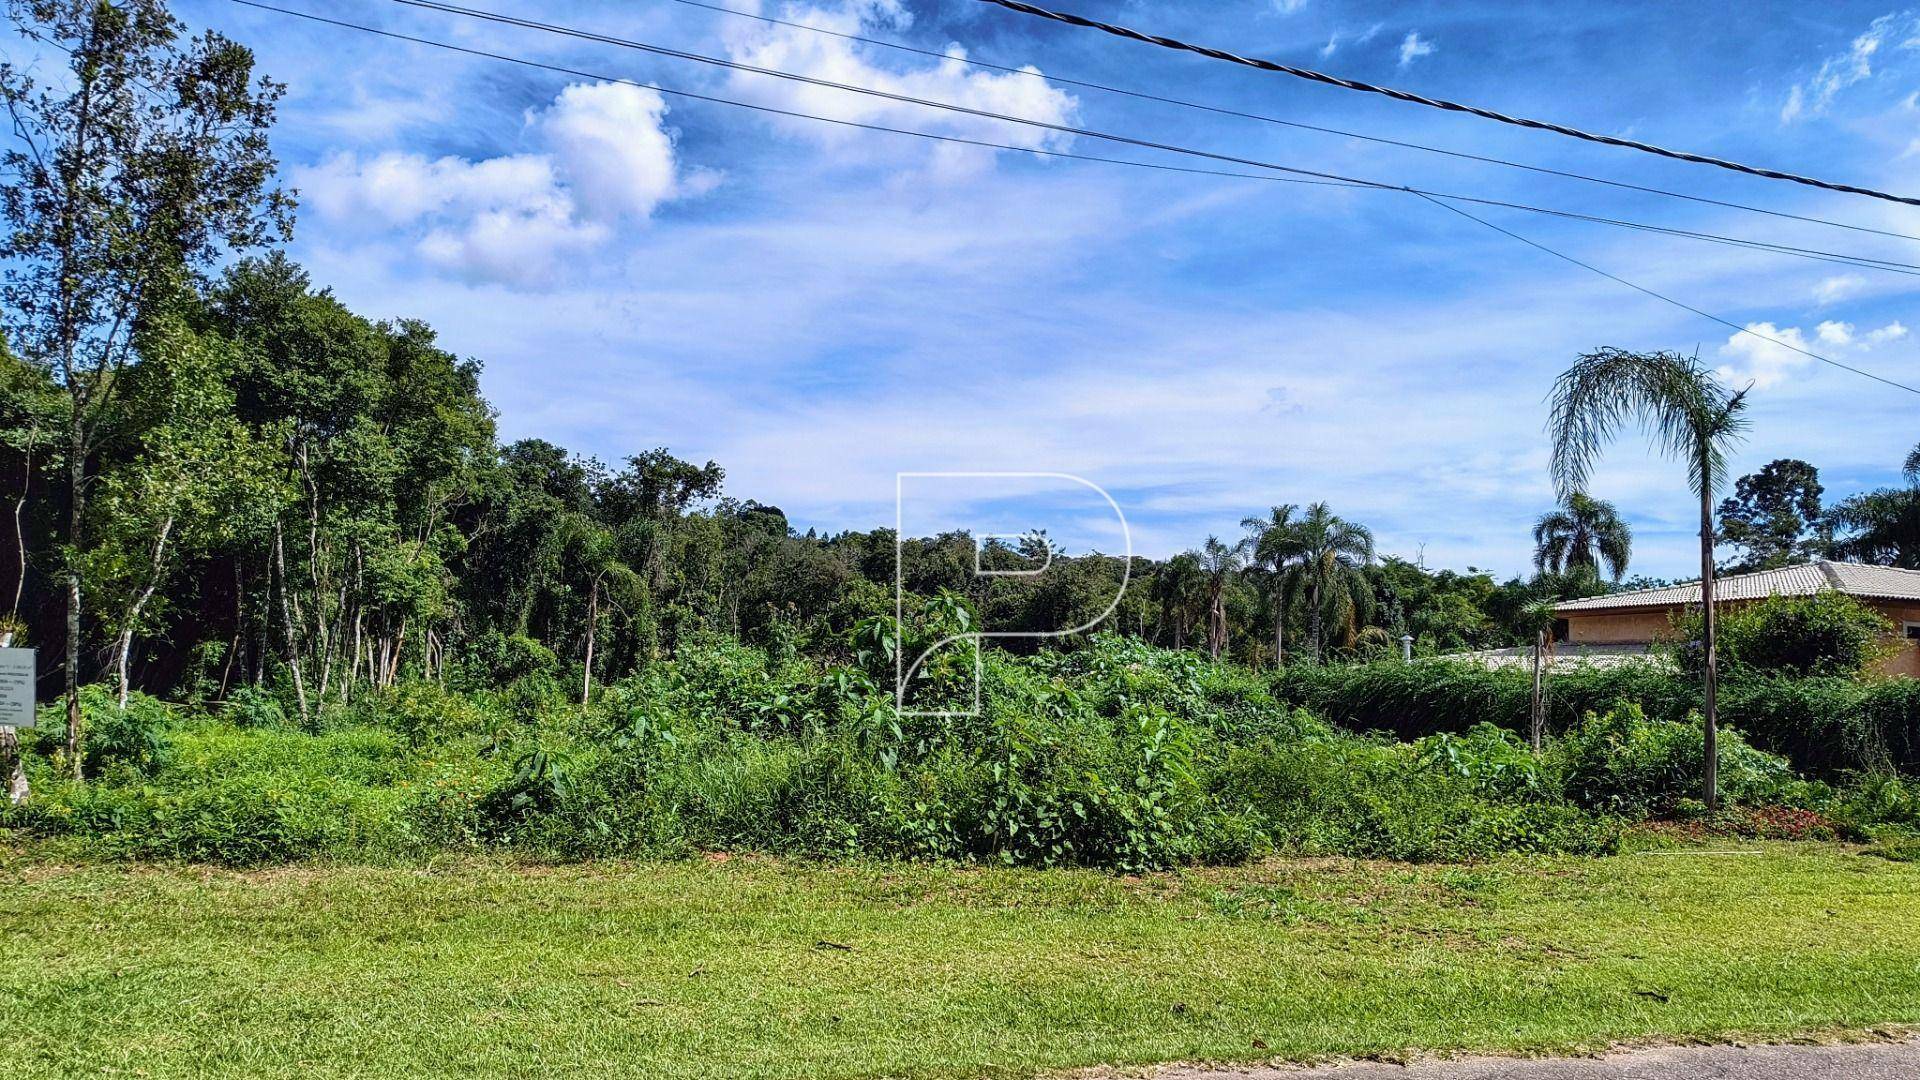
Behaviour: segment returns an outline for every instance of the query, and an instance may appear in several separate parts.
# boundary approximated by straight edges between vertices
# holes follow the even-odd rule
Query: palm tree
[[[1205,579],[1208,622],[1207,640],[1210,657],[1217,662],[1227,644],[1228,630],[1224,599],[1226,582],[1243,567],[1244,544],[1229,545],[1210,535],[1201,550],[1192,553]]]
[[[1561,507],[1540,517],[1533,531],[1536,570],[1561,575],[1586,571],[1597,577],[1603,564],[1616,583],[1623,575],[1631,555],[1632,532],[1611,504],[1575,490],[1564,497]]]
[[[1161,608],[1161,624],[1171,630],[1171,648],[1178,650],[1184,648],[1186,628],[1191,624],[1195,600],[1203,594],[1204,579],[1197,556],[1192,553],[1183,553],[1169,559],[1154,576],[1153,593]]]
[[[1268,517],[1250,516],[1242,520],[1242,527],[1248,531],[1249,562],[1268,568],[1267,580],[1274,619],[1275,666],[1285,664],[1285,624],[1288,605],[1284,568],[1295,556],[1297,546],[1295,514],[1297,507],[1291,503],[1272,507]]]
[[[1633,422],[1648,430],[1664,453],[1687,463],[1690,487],[1699,499],[1704,653],[1705,799],[1709,809],[1717,808],[1717,675],[1714,564],[1713,493],[1725,470],[1727,451],[1745,430],[1745,391],[1728,391],[1698,360],[1671,353],[1640,354],[1609,348],[1583,355],[1554,383],[1549,429],[1552,441],[1551,469],[1558,492],[1564,498],[1583,490],[1601,450],[1625,426]]]
[[[1903,470],[1907,483],[1906,488],[1890,487],[1857,494],[1842,501],[1826,513],[1826,520],[1848,535],[1836,540],[1832,548],[1839,557],[1870,563],[1920,570],[1920,446],[1916,446],[1906,459]]]
[[[1346,627],[1350,638],[1356,619],[1371,606],[1372,592],[1362,570],[1374,557],[1373,538],[1365,526],[1345,521],[1333,513],[1325,502],[1310,504],[1304,516],[1297,521],[1285,549],[1287,556],[1282,569],[1289,597],[1305,593],[1314,663],[1322,663],[1325,653],[1325,623],[1330,620]]]

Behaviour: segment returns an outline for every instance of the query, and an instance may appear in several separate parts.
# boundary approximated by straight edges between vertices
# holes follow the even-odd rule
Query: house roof
[[[1845,562],[1821,561],[1772,570],[1715,578],[1715,602],[1761,599],[1772,595],[1803,596],[1832,590],[1863,598],[1920,601],[1920,571]],[[1681,606],[1700,603],[1701,585],[1697,583],[1619,593],[1576,600],[1556,605],[1556,615]]]

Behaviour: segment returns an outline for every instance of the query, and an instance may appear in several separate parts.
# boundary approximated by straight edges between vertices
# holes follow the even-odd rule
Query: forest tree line
[[[837,650],[860,619],[891,612],[895,539],[888,530],[798,534],[780,509],[726,493],[723,469],[652,448],[608,464],[538,439],[501,444],[475,361],[449,354],[424,323],[358,316],[282,254],[295,218],[267,140],[282,87],[255,74],[250,50],[213,32],[190,38],[161,0],[13,0],[7,10],[19,32],[58,51],[60,78],[42,84],[27,66],[0,65],[0,93],[14,120],[0,200],[6,259],[0,295],[0,472],[12,513],[0,545],[0,636],[42,648],[42,696],[67,695],[70,739],[79,740],[78,686],[87,681],[218,701],[242,686],[270,688],[303,716],[403,679],[504,678],[535,660],[572,666],[582,696],[701,635],[733,635],[777,649]],[[1607,504],[1580,495],[1538,522],[1536,575],[1504,581],[1380,556],[1369,531],[1323,503],[1276,506],[1244,522],[1244,533],[1165,560],[1137,559],[1111,629],[1255,666],[1395,653],[1404,634],[1424,653],[1528,642],[1551,600],[1598,591],[1624,575],[1632,537]],[[1790,461],[1739,482],[1722,537],[1758,565],[1820,552],[1920,566],[1920,458],[1904,486],[1863,494],[1824,510],[1812,467]],[[972,537],[953,533],[904,543],[902,577],[914,598],[963,597],[989,630],[1047,630],[1083,623],[1105,608],[1124,569],[1113,555],[1061,558],[1038,579],[978,578]],[[1013,566],[1033,552],[995,544],[984,557]]]

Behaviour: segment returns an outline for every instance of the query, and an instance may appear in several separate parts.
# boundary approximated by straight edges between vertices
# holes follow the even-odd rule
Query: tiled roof
[[[1715,601],[1757,600],[1773,595],[1804,596],[1826,591],[1837,591],[1864,598],[1920,601],[1920,571],[1853,563],[1822,561],[1766,571],[1715,578]],[[1565,602],[1556,607],[1556,614],[1678,606],[1700,603],[1701,590],[1698,582],[1689,584],[1606,595]]]

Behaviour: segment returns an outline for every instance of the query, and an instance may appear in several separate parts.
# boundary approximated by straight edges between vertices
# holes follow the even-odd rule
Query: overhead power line
[[[1607,271],[1480,217],[1449,203],[1421,194],[1422,198],[1522,243],[1648,296],[1731,329],[1820,362],[1864,377],[1889,387],[1920,395],[1920,389],[1845,363],[1748,328]]]
[[[670,0],[681,5],[844,40],[1031,79],[1290,128],[1498,166],[1636,192],[1852,231],[1920,242],[1919,235],[1822,218],[1502,158],[1284,118],[1040,71],[1032,67],[1018,67],[860,34],[856,34],[698,0]]]
[[[1079,27],[1098,30],[1127,39],[1355,91],[1374,94],[1446,111],[1463,113],[1519,127],[1542,130],[1590,142],[1630,149],[1672,159],[1711,166],[1755,176],[1920,207],[1920,199],[1666,148],[1647,143],[1590,132],[1551,122],[1520,117],[1389,87],[1357,81],[1301,67],[1238,55],[1224,50],[1152,34],[1066,12],[1048,9],[1020,0],[981,0],[1010,10]]]
[[[1109,142],[1350,185],[1454,199],[1740,247],[1763,250],[1820,261],[1914,276],[1920,274],[1919,264],[1640,223],[1506,201],[1413,188],[1406,185],[1281,164],[1049,121],[1045,121],[777,69],[578,28],[485,10],[437,0],[391,0],[396,4],[623,48],[696,63],[927,108]]]
[[[454,44],[250,0],[232,0],[243,6],[452,52],[582,78],[646,88],[675,96],[854,128],[926,138],[936,141],[1175,172],[1404,192],[1441,205],[1473,221],[1609,279],[1747,335],[1896,388],[1919,394],[1917,389],[1782,342],[1633,283],[1445,203],[1448,196],[1416,189],[1314,173],[1304,177],[1259,175],[1183,167],[1046,150],[837,119],[682,90]],[[1294,172],[1305,171],[1248,161],[1262,167]],[[1179,151],[1210,157],[1220,157],[1204,151]],[[1122,141],[1126,137],[1104,136]],[[1141,143],[1158,148],[1161,144]]]

